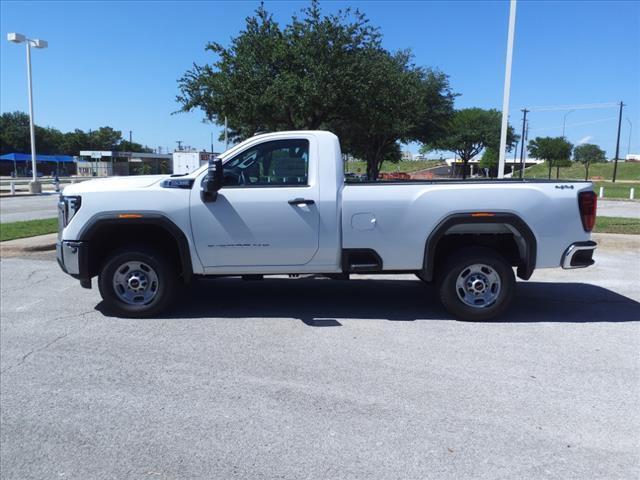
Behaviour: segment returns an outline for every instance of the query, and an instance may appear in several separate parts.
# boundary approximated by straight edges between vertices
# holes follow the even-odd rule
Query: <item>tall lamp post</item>
[[[19,33],[8,33],[7,40],[13,43],[26,43],[27,66],[28,82],[28,94],[29,108],[30,130],[31,155],[32,163],[32,180],[29,184],[29,189],[30,193],[42,193],[42,187],[38,181],[37,174],[36,154],[35,133],[33,107],[32,78],[31,61],[31,47],[42,49],[47,48],[49,42],[39,39],[31,39]]]
[[[509,20],[508,29],[507,47],[505,69],[502,116],[498,168],[498,178],[502,179],[504,176],[508,127],[508,119],[511,78],[514,39],[515,31],[516,9],[516,0],[510,0]]]

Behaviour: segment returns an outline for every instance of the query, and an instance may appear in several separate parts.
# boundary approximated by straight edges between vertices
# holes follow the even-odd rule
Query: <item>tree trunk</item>
[[[586,163],[585,166],[586,166],[586,170],[585,181],[588,181],[589,164],[590,163]]]
[[[559,179],[559,170],[560,166],[559,163],[556,167],[556,179]]]
[[[370,181],[375,181],[378,179],[379,171],[379,167],[377,159],[373,158],[369,158],[367,161],[367,179]]]
[[[547,162],[549,163],[548,174],[548,178],[550,181],[551,177],[552,165],[551,161]]]

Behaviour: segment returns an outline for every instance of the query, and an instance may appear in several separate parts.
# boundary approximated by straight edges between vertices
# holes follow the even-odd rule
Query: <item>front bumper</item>
[[[596,262],[593,259],[593,253],[597,247],[597,243],[593,241],[584,241],[580,242],[575,242],[568,247],[563,254],[561,261],[561,265],[563,269],[567,269],[584,268],[592,265]]]
[[[59,265],[64,272],[79,280],[84,288],[90,288],[90,277],[88,273],[87,252],[87,246],[86,242],[70,241],[64,241],[58,240],[56,247],[56,257]]]

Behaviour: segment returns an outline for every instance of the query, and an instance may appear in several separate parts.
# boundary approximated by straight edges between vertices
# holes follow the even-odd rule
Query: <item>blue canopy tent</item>
[[[0,156],[0,161],[5,162],[13,162],[15,175],[17,175],[17,162],[25,161],[25,171],[27,170],[31,161],[31,154],[21,153],[9,153]],[[36,162],[56,163],[56,171],[58,171],[58,167],[60,163],[73,163],[74,161],[73,156],[63,155],[48,155],[36,154]]]

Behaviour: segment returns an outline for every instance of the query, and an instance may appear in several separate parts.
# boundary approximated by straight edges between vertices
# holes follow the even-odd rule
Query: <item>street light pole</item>
[[[8,33],[7,40],[13,43],[26,43],[27,72],[28,80],[28,97],[30,128],[30,139],[32,167],[32,180],[29,184],[29,189],[30,193],[42,193],[42,185],[38,182],[37,171],[36,153],[35,132],[35,126],[33,108],[32,74],[31,61],[31,47],[40,48],[45,48],[49,45],[46,41],[38,39],[30,39],[19,33]]]
[[[35,129],[34,120],[33,103],[32,80],[31,55],[31,42],[27,40],[26,45],[27,63],[28,85],[28,102],[29,108],[30,130],[31,160],[32,158],[32,181],[29,189],[31,193],[41,193],[41,186],[38,181],[37,176],[36,148],[35,137]]]
[[[504,174],[508,125],[509,101],[510,95],[513,49],[515,31],[516,9],[516,0],[510,0],[509,22],[508,29],[507,49],[506,58],[504,86],[501,131],[499,153],[498,178],[503,178]]]
[[[575,111],[576,110],[570,110],[564,114],[563,124],[562,133],[562,137],[565,138],[565,132],[566,122],[567,116],[571,113]]]

